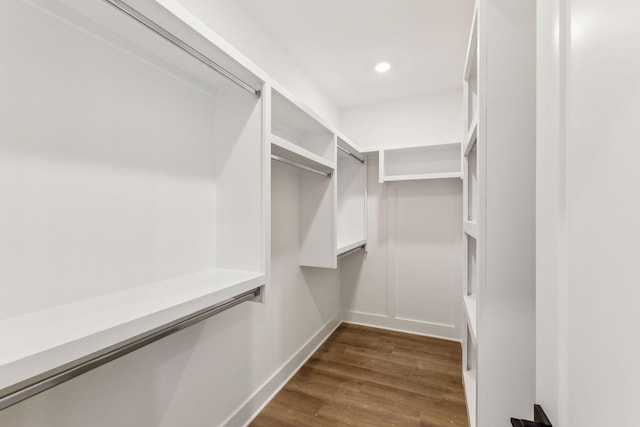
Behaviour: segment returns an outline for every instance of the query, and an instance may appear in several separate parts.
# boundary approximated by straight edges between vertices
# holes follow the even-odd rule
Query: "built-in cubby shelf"
[[[405,147],[391,147],[379,150],[379,183],[396,181],[454,178],[461,178],[462,174],[460,162],[461,142]]]
[[[465,391],[465,395],[467,404],[467,411],[469,415],[469,423],[470,427],[476,427],[476,417],[477,397],[476,395],[477,391],[477,387],[476,383],[477,379],[477,373],[475,369],[470,370],[463,371],[463,382]]]
[[[266,169],[261,91],[264,82],[227,53],[155,0],[137,0],[135,12],[123,3],[119,9],[104,1],[47,1],[17,1],[3,9],[7,32],[21,42],[17,50],[13,40],[1,39],[3,61],[12,65],[4,69],[0,90],[13,103],[5,112],[0,145],[0,166],[5,184],[1,188],[0,252],[3,256],[0,280],[4,287],[0,301],[2,348],[0,355],[0,395],[42,374],[178,320],[266,283]],[[211,62],[223,64],[233,79],[214,71]],[[55,52],[55,61],[42,61],[45,52]],[[196,48],[200,55],[190,55],[185,46]],[[38,97],[25,96],[25,88]]]
[[[477,222],[471,221],[463,221],[463,229],[466,234],[476,239],[478,238],[479,230]]]
[[[473,342],[476,343],[477,319],[477,301],[475,297],[476,296],[468,295],[463,297],[465,311],[465,315],[471,336]]]

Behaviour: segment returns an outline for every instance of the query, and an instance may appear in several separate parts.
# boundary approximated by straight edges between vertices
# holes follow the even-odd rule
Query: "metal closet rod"
[[[220,65],[182,40],[124,2],[120,0],[103,0],[157,34],[185,52],[211,69],[215,71],[245,90],[260,98],[262,92],[255,88]]]
[[[366,248],[366,244],[364,244],[362,245],[357,247],[350,250],[339,255],[338,255],[337,259],[340,259],[344,257],[364,249]]]
[[[361,163],[363,164],[366,162],[362,159],[361,159],[357,156],[348,150],[344,148],[339,145],[337,145],[338,149],[339,149],[345,153],[352,157]]]
[[[295,167],[326,177],[332,177],[332,172],[326,172],[315,169],[298,163],[275,155],[271,155],[271,158],[276,161]]]
[[[0,390],[0,411],[87,372],[163,338],[186,328],[241,303],[255,298],[261,295],[261,286],[184,317],[127,340],[61,366],[12,386]]]

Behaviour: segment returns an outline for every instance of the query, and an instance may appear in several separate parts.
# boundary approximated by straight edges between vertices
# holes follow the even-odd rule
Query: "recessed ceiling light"
[[[375,70],[380,73],[384,73],[388,71],[391,67],[390,63],[388,62],[381,62],[377,64],[376,63]]]

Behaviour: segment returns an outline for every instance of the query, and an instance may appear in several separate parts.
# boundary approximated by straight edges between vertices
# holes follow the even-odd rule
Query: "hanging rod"
[[[363,244],[359,246],[341,254],[337,256],[337,259],[340,259],[344,257],[357,252],[366,248],[366,244]]]
[[[339,149],[345,153],[352,157],[361,163],[363,164],[366,162],[362,159],[361,159],[357,156],[348,150],[344,148],[339,145],[337,145],[338,149]]]
[[[124,2],[120,0],[103,0],[157,34],[205,65],[223,76],[245,90],[260,98],[262,92],[255,88],[220,65],[182,40]]]
[[[71,362],[4,389],[0,391],[0,411],[87,372],[181,330],[237,305],[260,296],[262,292],[261,287],[257,287],[251,290],[161,326]]]
[[[275,155],[271,155],[271,158],[276,161],[295,167],[326,177],[331,177],[333,173],[329,172],[324,172],[295,162]]]

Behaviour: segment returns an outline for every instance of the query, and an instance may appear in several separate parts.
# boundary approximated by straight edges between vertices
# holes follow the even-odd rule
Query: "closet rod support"
[[[345,153],[358,161],[363,164],[366,162],[348,150],[344,148],[339,145],[337,145],[338,149],[344,152]]]
[[[255,299],[262,294],[262,287],[257,287],[219,303],[203,309],[119,343],[41,374],[9,387],[0,390],[0,411],[96,368],[132,352],[165,337],[175,333],[243,302]]]
[[[261,91],[255,88],[220,65],[173,34],[121,0],[103,0],[109,4],[171,43],[208,67],[226,78],[243,89],[249,92],[258,98],[261,96]]]
[[[275,155],[271,155],[272,160],[274,160],[288,165],[302,169],[306,171],[314,173],[322,176],[329,177],[333,176],[331,172],[324,172],[295,162]]]

